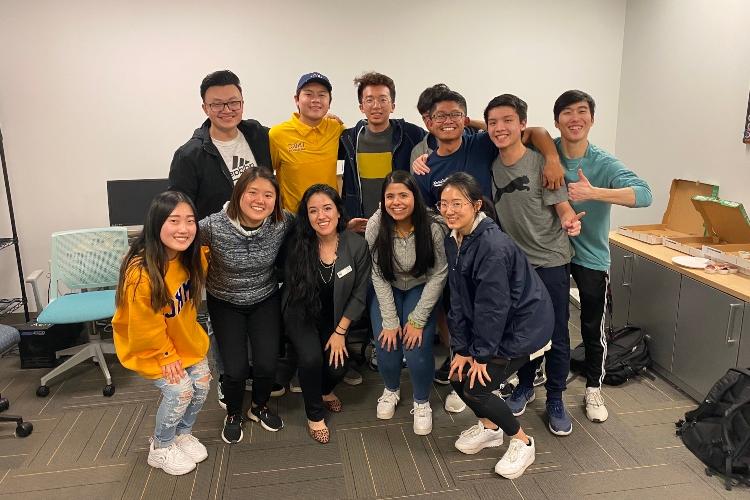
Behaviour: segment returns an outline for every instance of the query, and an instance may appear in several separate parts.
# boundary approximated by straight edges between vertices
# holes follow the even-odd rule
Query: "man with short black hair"
[[[612,204],[634,208],[650,206],[652,199],[651,191],[647,183],[625,167],[623,163],[611,154],[588,141],[588,134],[594,122],[595,101],[589,94],[579,90],[568,90],[558,97],[553,107],[555,125],[560,131],[561,137],[555,140],[564,168],[570,201],[576,210],[587,212],[586,221],[579,236],[571,240],[576,253],[571,262],[571,271],[579,292],[581,333],[585,350],[586,392],[584,398],[587,418],[593,422],[603,422],[609,417],[601,392],[607,343],[605,328],[606,302],[610,261],[608,234],[610,229],[610,213]]]
[[[491,176],[493,199],[502,228],[525,253],[530,263],[544,283],[552,301],[555,319],[550,350],[546,352],[547,392],[546,408],[549,419],[548,427],[555,435],[569,435],[572,431],[572,420],[564,406],[563,399],[570,362],[570,342],[568,325],[570,277],[569,264],[573,253],[569,237],[578,235],[581,227],[580,218],[583,214],[576,214],[569,202],[565,186],[553,191],[543,187],[542,174],[544,159],[540,153],[525,146],[521,140],[527,117],[527,104],[512,94],[503,94],[491,100],[483,113],[488,127],[488,134],[499,153],[492,165]],[[535,399],[533,383],[536,369],[541,361],[540,357],[518,369],[519,384],[506,402],[515,416],[523,415],[527,404]]]
[[[271,162],[268,133],[269,129],[253,119],[243,120],[244,102],[239,78],[230,70],[220,70],[207,75],[200,85],[202,108],[207,118],[200,128],[196,129],[191,139],[175,151],[169,174],[169,188],[183,192],[191,198],[196,206],[196,218],[200,219],[219,211],[229,199],[235,182],[244,171],[257,165],[270,166]]]
[[[360,111],[365,115],[365,119],[359,121],[354,127],[346,129],[341,137],[340,154],[344,159],[343,196],[348,217],[368,219],[378,209],[383,180],[392,170],[402,170],[409,171],[411,163],[410,158],[411,149],[424,137],[425,132],[422,128],[403,119],[394,119],[390,117],[396,106],[396,91],[394,81],[386,75],[375,72],[368,72],[354,79],[356,87]]]

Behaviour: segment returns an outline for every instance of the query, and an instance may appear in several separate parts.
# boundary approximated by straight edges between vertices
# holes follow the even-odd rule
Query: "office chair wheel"
[[[8,399],[6,398],[0,398],[0,412],[2,412],[8,410],[10,406],[10,403]]]
[[[50,391],[48,386],[43,385],[39,386],[35,394],[39,397],[44,397],[48,396]]]
[[[105,397],[110,397],[114,395],[115,391],[115,387],[113,384],[109,384],[104,387],[102,392]]]
[[[32,423],[28,422],[24,422],[17,425],[15,433],[17,437],[22,438],[29,436],[33,432],[33,427]]]

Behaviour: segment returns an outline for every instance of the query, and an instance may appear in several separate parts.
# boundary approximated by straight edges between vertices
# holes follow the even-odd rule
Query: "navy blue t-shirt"
[[[488,134],[483,132],[477,134],[469,135],[464,134],[461,145],[458,150],[447,156],[439,156],[435,150],[427,159],[427,166],[431,169],[427,175],[415,175],[418,185],[428,207],[434,207],[439,200],[439,189],[448,177],[455,172],[462,171],[470,174],[475,177],[480,184],[484,195],[491,198],[492,194],[491,165],[498,153],[498,149],[492,142]]]

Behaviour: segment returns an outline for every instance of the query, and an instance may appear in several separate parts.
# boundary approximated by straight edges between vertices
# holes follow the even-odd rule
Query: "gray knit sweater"
[[[277,255],[287,233],[291,227],[293,216],[285,212],[283,221],[275,222],[268,217],[257,230],[245,231],[236,220],[231,220],[226,214],[226,204],[222,210],[199,221],[202,244],[210,247],[210,254],[206,288],[208,293],[219,299],[238,305],[251,305],[263,301],[278,289],[278,283],[274,270],[274,265]]]
[[[427,270],[426,274],[417,278],[413,277],[409,272],[414,266],[416,259],[416,245],[414,233],[404,238],[394,234],[393,252],[395,263],[394,270],[395,282],[389,282],[384,279],[380,271],[377,258],[377,254],[373,249],[380,228],[381,210],[379,209],[368,219],[365,236],[371,251],[373,260],[372,273],[372,280],[383,320],[382,327],[390,329],[396,328],[401,324],[396,309],[393,294],[392,287],[405,291],[424,283],[425,287],[415,308],[408,316],[413,323],[422,327],[426,324],[433,309],[442,294],[448,271],[444,247],[445,234],[442,227],[436,222],[431,224],[435,262],[434,266]],[[374,332],[376,336],[381,332]]]

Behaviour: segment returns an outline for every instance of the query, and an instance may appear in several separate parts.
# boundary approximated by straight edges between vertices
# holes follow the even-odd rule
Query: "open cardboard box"
[[[745,274],[750,274],[750,259],[741,258],[739,251],[750,252],[750,221],[742,204],[725,200],[700,196],[696,196],[693,200],[694,205],[704,218],[709,238],[713,240],[704,244],[702,250],[704,256],[713,260],[737,265]]]
[[[718,186],[689,180],[675,179],[671,184],[669,201],[662,219],[662,224],[623,226],[618,228],[617,233],[650,244],[662,244],[664,238],[687,237],[701,236],[705,234],[703,217],[696,211],[691,200],[694,196],[714,197],[718,195]]]

